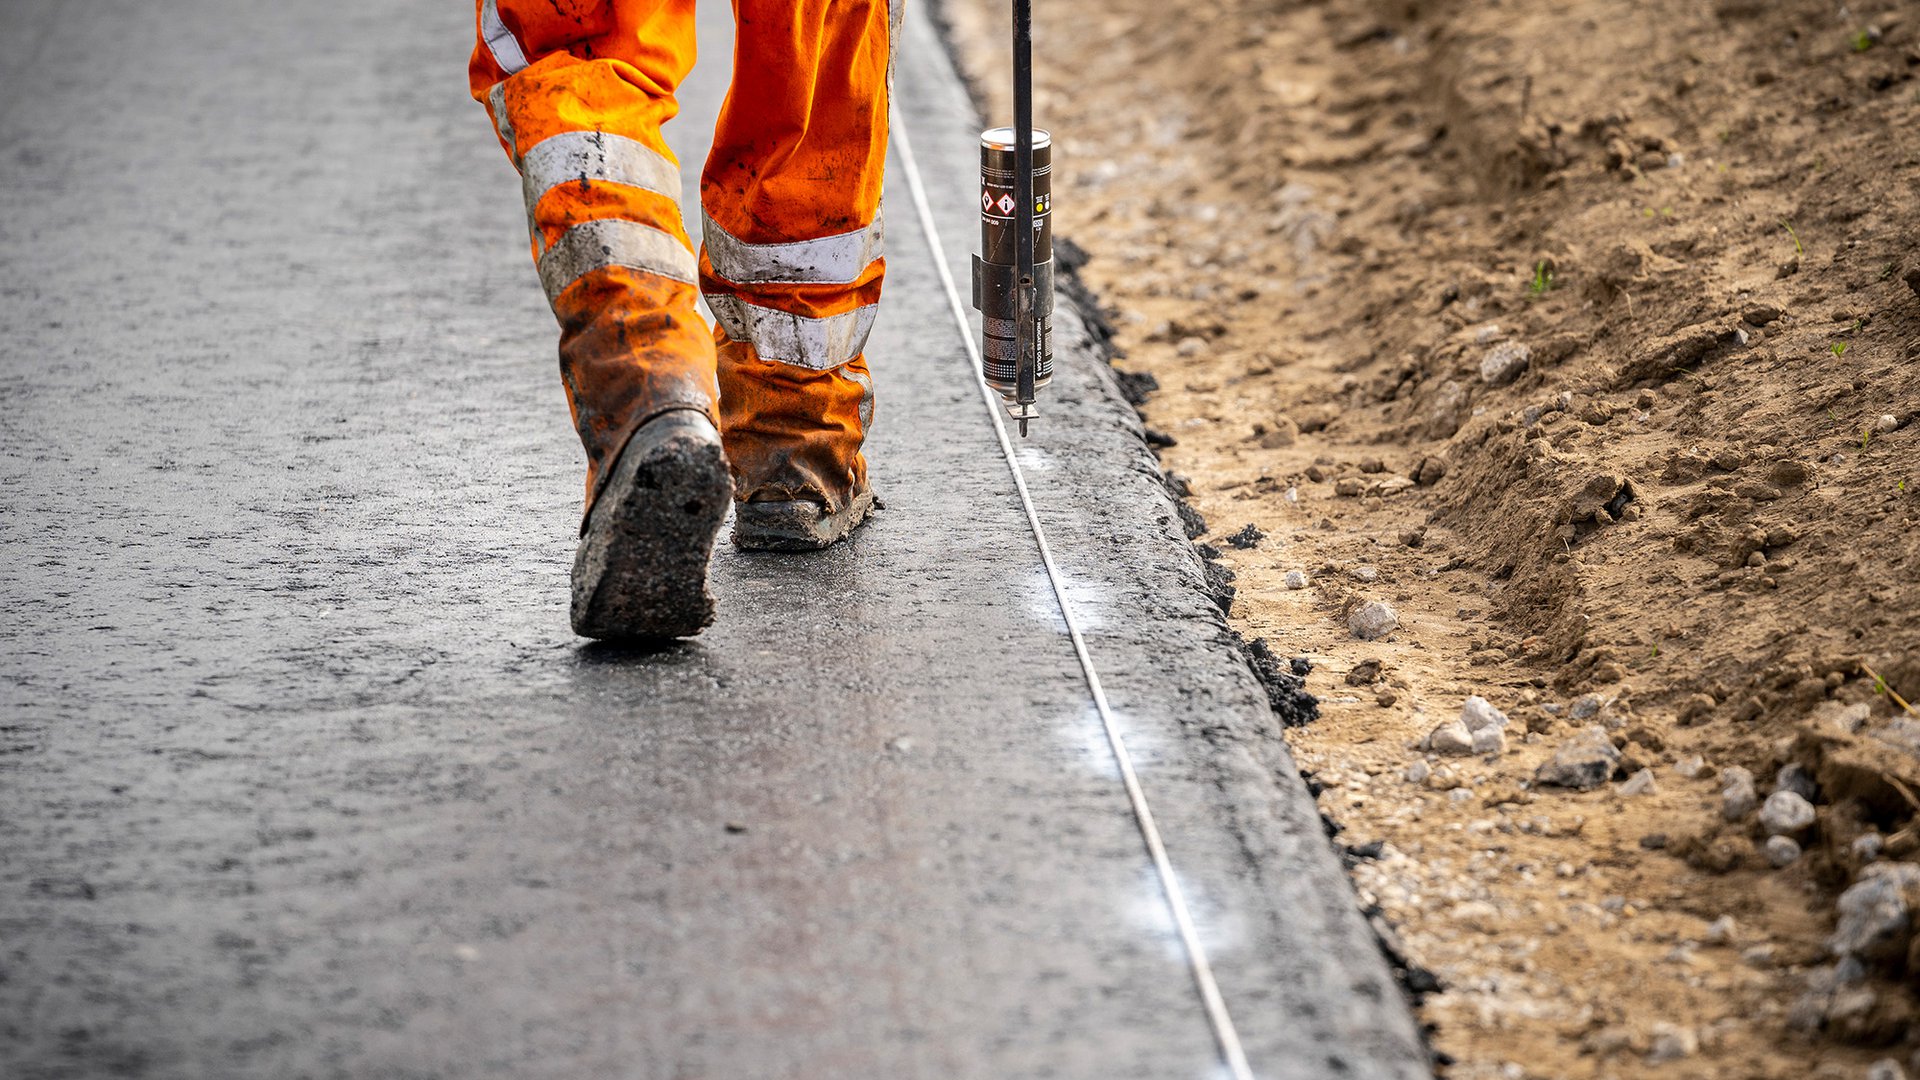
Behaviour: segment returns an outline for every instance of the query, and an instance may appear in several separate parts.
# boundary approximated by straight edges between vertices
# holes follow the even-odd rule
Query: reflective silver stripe
[[[703,212],[703,231],[707,255],[718,277],[737,284],[788,283],[852,284],[882,254],[884,237],[883,219],[877,212],[873,223],[861,229],[816,239],[754,245],[732,235]]]
[[[538,202],[549,191],[563,184],[588,180],[630,186],[665,196],[670,201],[675,220],[679,219],[680,170],[669,159],[634,139],[592,130],[560,133],[541,141],[523,155],[520,164],[529,231],[538,250],[543,244],[536,217]]]
[[[871,433],[874,403],[874,391],[870,374],[850,369],[844,374],[863,389],[858,411],[861,427],[861,433],[863,437]]]
[[[651,191],[673,200],[677,211],[681,182],[678,168],[663,155],[632,138],[598,131],[571,131],[549,137],[528,150],[520,160],[527,205],[532,208],[547,191],[564,183],[587,181],[615,183]]]
[[[519,162],[519,156],[513,126],[507,110],[505,99],[505,91],[506,79],[493,84],[489,92],[489,106],[492,112],[497,131],[504,142],[512,159],[517,167]]]
[[[896,43],[899,37],[905,5],[899,0],[888,0],[888,61],[886,87],[887,99],[889,104],[887,119],[891,122],[891,99],[893,95],[896,56],[897,52]]]
[[[594,270],[616,266],[642,271],[689,283],[697,282],[698,270],[694,254],[674,236],[646,224],[618,219],[587,221],[568,229],[538,260],[538,271],[550,303],[575,280]]]
[[[512,75],[528,67],[527,58],[517,39],[503,21],[498,10],[498,0],[483,0],[480,20],[481,34],[496,63],[506,75]]]
[[[704,296],[719,322],[733,340],[751,342],[760,358],[817,370],[830,370],[858,356],[863,350],[877,314],[877,304],[869,304],[845,313],[822,318],[810,318],[745,302],[733,295],[709,293]]]

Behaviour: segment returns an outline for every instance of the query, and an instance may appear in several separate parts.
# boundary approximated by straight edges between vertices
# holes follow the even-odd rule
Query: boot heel
[[[592,638],[667,638],[692,636],[714,621],[714,600],[706,584],[711,551],[731,500],[731,483],[718,432],[706,416],[691,410],[676,410],[652,419],[635,432],[619,456],[592,509],[573,565],[571,619],[575,633]]]

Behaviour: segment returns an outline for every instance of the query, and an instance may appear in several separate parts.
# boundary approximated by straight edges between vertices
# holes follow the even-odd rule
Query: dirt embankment
[[[1083,275],[1115,313],[1123,365],[1159,383],[1142,408],[1211,531],[1197,537],[1234,576],[1233,623],[1283,656],[1311,656],[1322,717],[1294,731],[1294,747],[1351,850],[1362,901],[1379,906],[1411,961],[1438,978],[1421,1007],[1453,1077],[1863,1077],[1877,1060],[1915,1068],[1920,724],[1888,691],[1920,696],[1920,11],[1907,4],[1736,0],[1507,2],[1049,0],[1037,12],[1038,118],[1057,135],[1056,226],[1093,255]],[[986,98],[1005,114],[1004,4],[949,0],[944,11]]]

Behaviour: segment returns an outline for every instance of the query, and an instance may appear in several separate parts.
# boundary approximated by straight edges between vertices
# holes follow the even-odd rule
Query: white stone
[[[1407,781],[1416,784],[1423,784],[1431,774],[1431,768],[1425,760],[1417,760],[1406,768],[1404,776]]]
[[[1683,778],[1690,779],[1697,778],[1704,768],[1704,760],[1701,755],[1696,754],[1683,757],[1677,761],[1673,767],[1675,774]]]
[[[1483,381],[1489,385],[1498,386],[1514,381],[1526,370],[1531,358],[1531,349],[1521,342],[1504,342],[1488,350],[1478,368]]]
[[[1884,849],[1885,841],[1883,836],[1876,832],[1868,832],[1856,837],[1851,846],[1851,850],[1855,857],[1864,862],[1871,862],[1879,858]]]
[[[1751,772],[1741,766],[1731,766],[1722,771],[1722,817],[1728,821],[1739,821],[1751,813],[1758,804],[1758,797]]]
[[[1875,424],[1876,431],[1881,434],[1891,433],[1899,428],[1900,424],[1898,418],[1890,414],[1883,414],[1877,420]]]
[[[1699,1048],[1698,1037],[1692,1029],[1665,1023],[1653,1024],[1654,1033],[1646,1060],[1653,1065],[1688,1057],[1697,1052]]]
[[[1428,735],[1426,741],[1428,748],[1438,753],[1454,756],[1466,755],[1475,752],[1474,735],[1460,722],[1456,720],[1440,724]]]
[[[1586,694],[1572,702],[1568,712],[1573,719],[1580,720],[1589,719],[1597,715],[1609,703],[1608,699],[1599,694]]]
[[[1858,956],[1869,959],[1892,959],[1905,957],[1912,930],[1910,909],[1906,895],[1920,886],[1920,865],[1898,862],[1876,862],[1863,870],[1860,879],[1841,894],[1836,905],[1838,916],[1835,931],[1828,941],[1829,949],[1837,957]]]
[[[1788,790],[1779,790],[1770,794],[1760,810],[1760,823],[1769,837],[1798,832],[1813,824],[1817,815],[1814,807],[1801,794]]]
[[[1708,925],[1704,935],[1705,943],[1711,945],[1726,945],[1731,943],[1734,938],[1737,926],[1733,916],[1722,916]]]
[[[1782,835],[1776,835],[1768,838],[1765,845],[1765,852],[1770,863],[1777,868],[1782,868],[1798,860],[1802,852],[1800,845],[1790,837]]]
[[[1462,707],[1459,719],[1470,731],[1478,731],[1486,728],[1503,729],[1509,726],[1510,721],[1505,713],[1491,705],[1487,699],[1476,695],[1467,698]]]
[[[1506,743],[1504,733],[1498,728],[1487,727],[1472,731],[1471,736],[1473,752],[1477,754],[1498,754],[1506,752]]]
[[[1649,768],[1643,768],[1630,776],[1619,788],[1619,794],[1626,796],[1634,796],[1657,793],[1657,787],[1653,771]]]
[[[1777,772],[1774,785],[1776,790],[1788,790],[1800,795],[1810,803],[1817,793],[1817,784],[1811,773],[1798,763],[1785,765]]]
[[[1551,758],[1535,771],[1535,783],[1584,791],[1598,789],[1609,779],[1620,757],[1619,751],[1613,746],[1603,730],[1597,726],[1590,725],[1562,743]]]
[[[1883,1058],[1872,1063],[1869,1067],[1866,1074],[1866,1080],[1907,1080],[1907,1074],[1898,1062],[1892,1058]]]
[[[1391,606],[1382,601],[1370,600],[1356,607],[1347,618],[1348,630],[1356,637],[1362,640],[1376,640],[1394,631],[1400,625],[1397,613]]]
[[[1307,574],[1299,570],[1291,570],[1286,573],[1283,579],[1284,587],[1290,590],[1297,590],[1304,589],[1309,585]]]

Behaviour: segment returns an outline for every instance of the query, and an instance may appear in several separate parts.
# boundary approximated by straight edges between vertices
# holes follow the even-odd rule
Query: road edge
[[[1433,1029],[1421,1020],[1417,1010],[1427,996],[1444,989],[1435,975],[1411,962],[1380,907],[1363,903],[1350,873],[1356,856],[1336,841],[1339,826],[1319,810],[1312,775],[1301,771],[1278,729],[1309,723],[1318,716],[1317,699],[1305,689],[1305,658],[1290,664],[1275,657],[1263,639],[1247,639],[1229,625],[1227,616],[1234,594],[1232,571],[1216,561],[1220,553],[1199,539],[1209,530],[1199,512],[1189,504],[1187,481],[1164,467],[1139,407],[1158,384],[1151,374],[1126,371],[1115,362],[1123,357],[1114,342],[1115,314],[1086,283],[1080,273],[1092,256],[1065,234],[1056,232],[1055,368],[1076,367],[1100,390],[1099,400],[1082,401],[1081,406],[1125,431],[1142,465],[1151,470],[1161,507],[1148,506],[1142,516],[1150,520],[1164,513],[1179,525],[1182,586],[1203,599],[1208,634],[1230,644],[1238,662],[1235,675],[1260,688],[1267,700],[1277,743],[1249,746],[1267,767],[1275,797],[1300,803],[1320,822],[1332,863],[1341,869],[1341,884],[1404,1003],[1417,1044],[1430,1072],[1452,1063],[1432,1045]],[[959,60],[948,14],[949,0],[927,0],[929,20],[946,67],[970,103],[974,123],[985,128],[985,97]],[[1078,336],[1060,331],[1077,324],[1084,332]]]

